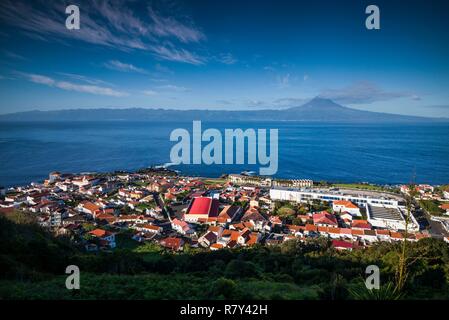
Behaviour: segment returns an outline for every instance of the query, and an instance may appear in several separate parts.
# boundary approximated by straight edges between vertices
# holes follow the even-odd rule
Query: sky
[[[0,7],[0,114],[32,110],[52,110],[82,108],[135,108],[255,110],[260,109],[280,109],[298,106],[317,96],[328,98],[348,107],[371,111],[449,118],[449,2],[417,0],[363,1],[357,0],[270,1],[266,0],[118,1],[49,1],[1,0]],[[380,10],[380,30],[368,30],[365,26],[366,6],[376,4]],[[80,30],[67,30],[65,8],[72,3],[80,8]]]

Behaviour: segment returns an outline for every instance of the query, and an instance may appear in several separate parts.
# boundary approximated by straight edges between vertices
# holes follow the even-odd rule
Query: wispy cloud
[[[281,98],[273,101],[272,105],[278,108],[285,108],[301,106],[301,105],[310,100],[311,99],[297,98]]]
[[[124,92],[118,91],[111,88],[93,85],[77,84],[72,82],[66,81],[62,81],[43,75],[18,72],[18,74],[24,77],[31,82],[61,89],[63,90],[100,95],[119,97],[127,96],[128,94]]]
[[[278,76],[277,79],[277,84],[279,88],[286,88],[290,86],[290,74],[284,74],[286,75]]]
[[[265,66],[264,65],[263,70],[273,72],[277,71],[275,70],[277,69],[272,66]]]
[[[4,55],[9,58],[11,59],[18,60],[22,60],[24,61],[29,60],[23,56],[11,51],[5,50],[3,50]]]
[[[58,2],[38,0],[32,3],[22,0],[1,0],[0,5],[0,19],[5,23],[21,29],[28,35],[41,40],[55,39],[66,39],[77,40],[89,43],[118,49],[123,51],[138,50],[148,51],[158,58],[166,60],[181,62],[198,65],[204,63],[205,59],[181,46],[190,43],[196,43],[205,39],[205,35],[190,21],[181,21],[173,17],[165,17],[161,15],[147,4],[138,2],[126,2],[114,0],[83,1],[79,4],[82,16],[80,30],[68,30],[65,26],[64,3]],[[135,12],[147,12],[138,17]]]
[[[152,96],[157,95],[157,92],[153,90],[146,90],[142,91],[143,94],[148,96]]]
[[[144,69],[137,67],[132,64],[124,63],[117,60],[110,60],[104,64],[104,66],[110,69],[119,71],[124,72],[132,72],[144,74],[148,74],[148,72]]]
[[[185,87],[179,86],[168,84],[169,85],[165,85],[157,86],[157,89],[168,91],[185,92],[189,90]]]
[[[166,60],[178,62],[182,62],[191,64],[196,65],[201,65],[206,62],[206,58],[197,55],[185,49],[181,48],[176,48],[171,44],[166,45],[159,45],[152,47],[152,51],[160,58]]]
[[[56,73],[58,74],[71,79],[74,80],[79,81],[90,84],[95,85],[100,85],[113,86],[112,84],[106,81],[94,78],[89,77],[82,75],[71,73],[61,72]]]
[[[199,30],[194,27],[193,24],[187,25],[180,22],[171,17],[163,17],[159,15],[150,7],[148,10],[151,20],[153,21],[152,32],[158,36],[167,37],[173,36],[182,42],[186,43],[193,42],[198,42],[206,38],[204,34]]]
[[[174,72],[171,69],[158,63],[157,63],[154,68],[157,72],[162,73],[172,74]]]
[[[162,78],[150,78],[150,81],[160,83],[166,82],[169,80]]]
[[[231,65],[235,64],[237,61],[237,59],[230,53],[223,53],[217,56],[216,59],[217,61],[224,64]]]
[[[319,96],[323,98],[327,98],[335,101],[340,103],[353,104],[367,104],[379,101],[386,101],[394,99],[407,97],[412,98],[416,95],[408,92],[396,91],[390,91],[384,90],[376,85],[372,83],[368,82],[358,82],[346,87],[335,89],[327,89],[323,90]]]

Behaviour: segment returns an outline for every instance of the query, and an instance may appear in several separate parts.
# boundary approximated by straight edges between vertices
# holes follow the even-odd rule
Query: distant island
[[[449,118],[436,118],[402,115],[358,110],[340,105],[329,99],[316,97],[310,101],[300,106],[279,110],[274,109],[260,110],[231,111],[219,110],[194,110],[155,109],[137,108],[118,109],[108,108],[82,109],[74,109],[50,111],[41,111],[37,110],[0,115],[0,121],[150,121],[165,122],[182,120],[187,121],[199,120],[206,121],[300,121],[323,122],[443,122],[449,122]]]

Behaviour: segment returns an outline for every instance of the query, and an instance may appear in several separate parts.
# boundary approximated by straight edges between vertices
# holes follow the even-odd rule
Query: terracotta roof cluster
[[[337,226],[338,224],[336,219],[335,216],[325,211],[322,211],[322,212],[314,214],[313,213],[313,218],[314,224],[321,224],[332,225]]]

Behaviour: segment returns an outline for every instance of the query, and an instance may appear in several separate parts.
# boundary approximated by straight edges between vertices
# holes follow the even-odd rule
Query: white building
[[[272,200],[290,201],[299,202],[306,202],[314,200],[318,200],[332,202],[338,200],[343,200],[352,202],[360,206],[364,206],[367,204],[380,205],[403,206],[404,204],[403,198],[401,197],[379,192],[358,190],[322,189],[298,189],[277,187],[270,189],[270,196]]]
[[[257,176],[253,176],[237,174],[229,174],[228,177],[228,181],[229,181],[235,184],[242,185],[248,185],[263,186],[270,187],[272,182],[271,178],[264,178]]]
[[[350,201],[342,200],[337,200],[333,201],[333,211],[337,213],[342,213],[347,212],[354,216],[361,216],[361,213],[359,207]]]
[[[374,227],[392,230],[406,230],[405,212],[397,206],[387,205],[376,205],[366,204],[366,208],[367,218],[368,222]],[[410,220],[408,226],[408,231],[419,231],[419,224],[411,213]]]
[[[293,179],[291,180],[273,180],[272,182],[272,186],[275,187],[284,187],[303,188],[309,188],[313,187],[313,181],[309,179]]]

